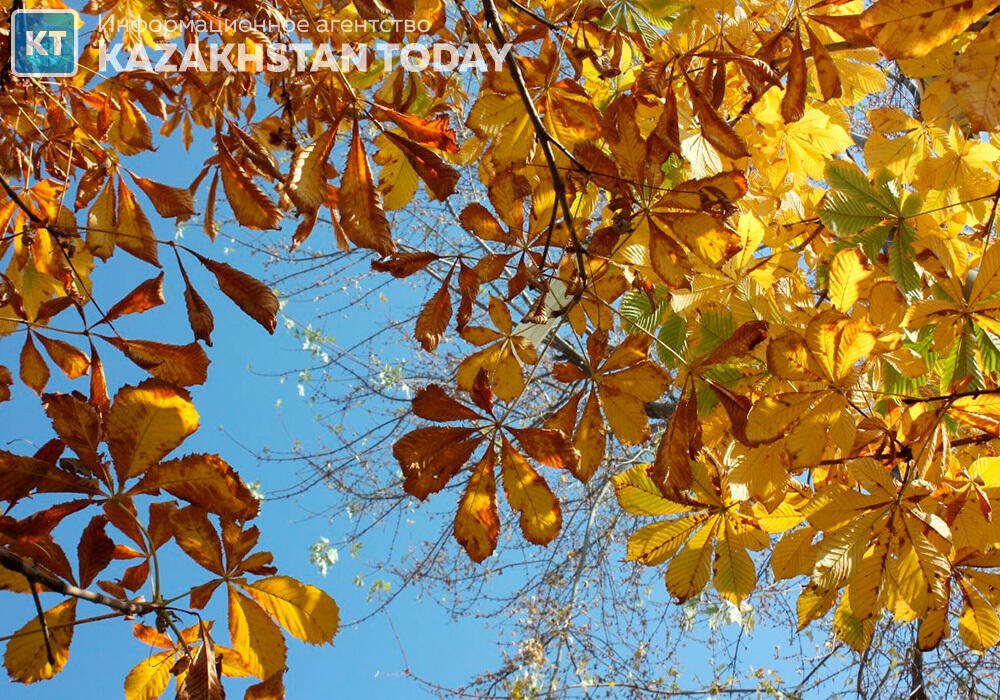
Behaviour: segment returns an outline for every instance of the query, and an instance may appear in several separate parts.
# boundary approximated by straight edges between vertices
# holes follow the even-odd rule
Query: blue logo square
[[[11,19],[11,54],[13,75],[20,77],[67,77],[77,72],[78,40],[77,34],[78,14],[72,10],[34,9],[15,10]]]

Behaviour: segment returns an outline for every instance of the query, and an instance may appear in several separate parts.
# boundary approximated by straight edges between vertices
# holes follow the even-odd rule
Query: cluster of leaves
[[[25,332],[19,377],[42,395],[50,372],[35,340],[70,379],[91,373],[91,396],[43,395],[59,439],[32,457],[5,457],[4,470],[26,470],[7,500],[66,490],[85,498],[4,523],[4,545],[66,582],[74,575],[49,534],[66,512],[94,504],[105,510],[84,533],[79,580],[91,580],[116,556],[144,559],[105,589],[120,601],[146,580],[158,546],[170,539],[216,578],[191,590],[193,609],[226,582],[233,653],[208,643],[208,625],[162,638],[141,627],[136,634],[184,655],[216,693],[210,668],[262,678],[252,697],[278,696],[285,647],[270,618],[306,641],[328,641],[336,627],[335,606],[315,589],[268,575],[268,555],[254,554],[253,499],[229,467],[210,455],[160,462],[195,426],[182,386],[205,382],[212,316],[180,261],[189,253],[217,277],[221,290],[270,332],[276,325],[277,298],[250,276],[155,235],[131,182],[163,218],[189,219],[205,182],[204,232],[214,240],[220,195],[241,227],[266,231],[294,218],[293,249],[310,237],[327,208],[335,246],[374,251],[373,269],[401,278],[428,274],[436,286],[416,321],[415,338],[433,352],[450,330],[475,348],[458,367],[455,387],[468,403],[435,384],[414,396],[415,415],[451,426],[420,427],[394,444],[406,492],[425,499],[469,467],[453,530],[470,557],[481,562],[499,546],[497,475],[527,541],[544,546],[561,531],[560,500],[532,462],[587,482],[600,471],[610,438],[634,446],[654,439],[647,416],[665,395],[672,410],[651,464],[615,478],[621,506],[634,514],[675,517],[636,532],[629,557],[667,568],[667,589],[684,601],[712,582],[731,601],[743,600],[756,586],[754,551],[769,550],[776,577],[809,577],[799,601],[801,625],[834,612],[837,634],[861,650],[880,616],[921,620],[920,644],[929,649],[949,633],[953,609],[964,642],[981,650],[1000,638],[992,520],[1000,335],[1000,244],[991,244],[998,197],[997,20],[992,0],[880,0],[875,3],[660,3],[545,0],[449,10],[439,0],[334,3],[270,2],[123,3],[94,1],[83,10],[102,19],[123,20],[127,50],[169,39],[193,47],[202,36],[156,37],[135,27],[207,19],[211,35],[248,48],[287,39],[367,45],[386,40],[514,44],[503,68],[472,80],[391,66],[250,74],[129,70],[106,79],[94,70],[105,30],[92,32],[75,78],[47,83],[0,75],[5,202],[0,210],[0,257],[11,254],[0,292],[0,333]],[[107,262],[118,249],[156,267],[163,244],[175,250],[195,342],[182,346],[120,337],[113,322],[163,303],[158,275],[103,313],[90,285],[95,257]],[[458,251],[423,251],[391,232],[385,210],[410,206],[422,184],[429,200],[449,199],[462,166],[486,191],[458,215],[469,244]],[[196,126],[211,136],[215,148],[186,189],[135,175],[122,160],[154,149],[152,118],[190,147]],[[567,391],[545,423],[519,424],[513,410],[554,346],[563,356],[550,370]],[[108,401],[95,336],[155,376]],[[865,99],[884,90],[888,60],[920,96],[919,119],[893,107],[866,110]],[[72,307],[80,314],[90,355],[60,339],[49,322]],[[852,118],[872,126],[863,150],[872,178],[840,155],[857,144]],[[142,528],[131,499],[166,491],[189,505],[156,504]],[[412,19],[413,32],[352,20]],[[516,322],[508,305],[518,296],[531,299],[531,312]],[[39,619],[61,625],[74,614],[69,602]],[[139,547],[105,544],[108,522]],[[316,20],[351,20],[349,32],[321,32]],[[163,688],[161,666],[132,673]],[[156,615],[172,623],[154,579]],[[461,140],[450,119],[458,114],[467,128]],[[275,153],[292,151],[286,173]],[[494,327],[472,324],[482,310]]]

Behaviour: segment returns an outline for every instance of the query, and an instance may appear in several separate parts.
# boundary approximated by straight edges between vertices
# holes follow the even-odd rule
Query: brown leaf
[[[217,234],[214,219],[215,206],[220,175],[219,171],[216,171],[209,188],[205,212],[203,216],[203,229],[206,234],[213,242]]]
[[[211,572],[221,576],[225,573],[220,542],[217,532],[208,517],[206,511],[194,504],[176,511],[172,518],[175,540],[178,546],[197,563]]]
[[[176,218],[181,221],[188,219],[196,213],[192,193],[188,188],[179,188],[166,185],[134,175],[132,175],[134,181],[145,193],[149,198],[157,212],[164,218]]]
[[[283,673],[278,673],[273,675],[264,681],[248,687],[243,700],[283,700],[285,697],[285,689],[283,685]]]
[[[688,86],[694,110],[698,117],[704,137],[722,154],[734,159],[745,157],[749,157],[750,154],[745,143],[734,130],[713,108],[691,79],[685,73],[685,78]]]
[[[199,261],[215,275],[221,291],[236,303],[240,308],[269,332],[273,334],[277,324],[277,313],[280,306],[277,296],[264,284],[255,278],[225,263],[215,261],[196,254]]]
[[[431,263],[439,259],[440,255],[430,252],[414,252],[410,253],[396,253],[393,257],[380,260],[372,260],[371,265],[372,269],[381,272],[387,272],[396,278],[405,278],[425,268]]]
[[[768,322],[761,320],[747,321],[735,330],[731,337],[718,346],[706,357],[697,364],[701,367],[705,367],[724,362],[732,358],[739,358],[749,353],[761,342],[767,338]]]
[[[105,532],[107,522],[103,515],[96,515],[91,520],[82,533],[78,546],[79,574],[79,583],[81,587],[88,587],[97,574],[104,570],[112,560],[115,550],[115,544]]]
[[[481,367],[474,379],[472,385],[470,392],[470,397],[477,406],[489,414],[493,416],[493,393],[489,379],[489,373],[485,367]]]
[[[203,340],[208,346],[212,346],[211,333],[214,328],[214,319],[211,309],[194,288],[178,255],[178,262],[185,285],[184,295],[189,323],[196,340]]]
[[[259,230],[274,229],[278,227],[282,218],[281,210],[277,206],[226,151],[222,149],[220,153],[221,161],[221,179],[226,196],[239,223],[246,227]]]
[[[423,501],[430,494],[441,490],[455,473],[464,465],[483,438],[479,436],[469,439],[477,431],[473,428],[435,426],[417,429],[405,435],[393,445],[393,454],[400,465],[404,476],[403,489]]]
[[[451,299],[448,287],[450,279],[450,274],[444,281],[440,289],[426,303],[417,318],[415,330],[415,336],[425,351],[434,352],[442,338],[452,315]]]
[[[734,393],[711,379],[705,378],[705,382],[713,391],[729,417],[734,436],[745,445],[753,445],[746,434],[747,422],[747,415],[751,407],[751,402],[749,398]]]
[[[412,401],[412,410],[416,416],[429,420],[440,422],[472,420],[476,420],[480,418],[474,411],[447,395],[443,388],[436,384],[432,384],[417,391]]]
[[[101,439],[101,417],[98,411],[90,404],[69,394],[46,394],[42,396],[45,412],[52,421],[54,430],[62,441],[74,451],[88,468],[95,474],[101,474],[101,462],[97,452]]]
[[[544,465],[559,469],[565,469],[575,474],[579,463],[580,454],[565,434],[560,431],[540,428],[513,429],[509,431],[514,435],[524,451],[534,460]]]
[[[399,148],[428,189],[434,200],[443,201],[453,194],[459,179],[459,172],[451,167],[439,156],[430,150],[422,146],[391,132],[385,132],[385,136]]]
[[[372,249],[384,257],[393,254],[396,250],[382,204],[380,195],[375,186],[367,155],[360,136],[359,126],[356,121],[346,167],[342,177],[338,201],[341,227],[351,242],[360,247]]]
[[[203,385],[207,379],[207,370],[210,360],[200,344],[193,342],[182,346],[145,340],[130,340],[118,337],[97,335],[101,338],[117,348],[131,361],[154,376],[180,386]]]
[[[110,405],[103,365],[91,338],[90,342],[91,360],[90,391],[89,403],[103,413],[107,411]]]
[[[791,123],[800,120],[804,113],[807,88],[807,71],[804,53],[799,30],[796,26],[796,32],[792,40],[791,52],[788,65],[788,78],[785,92],[781,102],[781,114],[786,123]]]
[[[219,669],[216,662],[214,646],[209,636],[208,631],[204,623],[199,624],[201,644],[183,679],[178,686],[175,700],[224,700],[225,694],[219,676]]]
[[[144,281],[111,307],[101,321],[110,322],[126,314],[141,313],[147,310],[165,304],[163,293],[163,282],[164,274],[162,271],[157,277]]]
[[[690,394],[686,392],[679,398],[671,419],[658,447],[650,475],[654,482],[664,495],[668,497],[678,490],[686,488],[691,484],[693,478],[690,463],[691,458],[696,454],[698,425],[697,420],[697,402],[692,388]]]
[[[324,203],[326,196],[326,187],[325,166],[338,132],[334,129],[307,146],[298,150],[293,159],[288,181],[287,194],[300,213],[315,213]]]

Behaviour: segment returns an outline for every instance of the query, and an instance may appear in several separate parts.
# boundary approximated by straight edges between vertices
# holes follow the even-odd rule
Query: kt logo
[[[22,9],[14,11],[11,20],[11,54],[13,75],[20,77],[66,77],[75,75],[77,68],[77,34],[78,14],[72,10],[36,9]]]

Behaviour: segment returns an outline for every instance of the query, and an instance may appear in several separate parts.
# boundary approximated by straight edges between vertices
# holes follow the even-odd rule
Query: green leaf
[[[913,244],[916,238],[916,231],[912,226],[906,223],[901,223],[896,229],[889,253],[889,271],[897,283],[898,287],[905,297],[911,300],[919,296],[922,289],[920,274],[914,260],[914,251]]]
[[[658,336],[657,351],[660,359],[669,369],[678,366],[680,357],[686,359],[687,355],[687,324],[684,318],[671,311],[669,316],[661,327]]]
[[[702,355],[710,353],[723,342],[731,337],[736,329],[736,322],[731,312],[727,310],[721,310],[709,309],[702,313],[700,321],[700,340],[697,350],[697,355]]]

